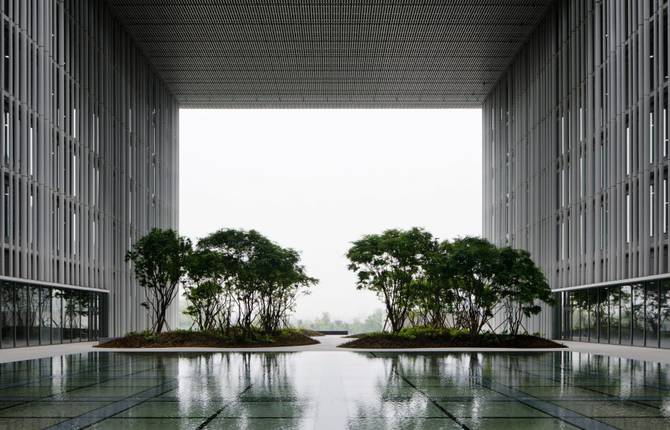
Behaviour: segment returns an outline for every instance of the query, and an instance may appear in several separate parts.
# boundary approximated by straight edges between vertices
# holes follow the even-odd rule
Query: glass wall
[[[632,323],[632,344],[638,346],[645,346],[645,285],[641,284],[632,285],[631,307]]]
[[[603,288],[595,290],[597,294],[597,303],[598,335],[598,342],[605,343],[609,343],[609,292],[607,288]]]
[[[15,333],[15,324],[14,320],[15,314],[14,310],[15,302],[14,296],[15,288],[9,284],[0,282],[0,309],[1,313],[0,317],[1,335],[1,342],[0,346],[3,348],[9,348],[14,347]]]
[[[620,291],[620,287],[608,287],[608,293],[610,306],[609,309],[609,319],[610,323],[609,328],[609,338],[607,339],[607,343],[618,344],[620,343],[620,332],[621,324],[620,311],[621,313]]]
[[[9,348],[25,346],[44,345],[94,340],[107,335],[99,329],[107,324],[101,324],[100,318],[106,318],[106,311],[102,305],[107,302],[103,298],[103,293],[88,291],[59,289],[13,282],[0,281],[0,348]]]
[[[660,286],[659,295],[660,299],[659,316],[660,321],[659,330],[660,346],[663,348],[670,348],[670,280],[664,280],[659,282]]]
[[[631,295],[632,289],[630,285],[622,285],[620,291],[620,343],[627,345],[631,344],[631,331],[632,329],[631,324],[632,320],[631,315]]]
[[[55,344],[62,343],[63,339],[63,318],[62,303],[63,291],[58,289],[50,289],[51,305],[51,312],[52,316],[51,321],[51,341]]]
[[[632,284],[575,290],[562,293],[562,313],[561,332],[564,339],[571,340],[651,347],[670,348],[670,279],[658,281],[654,281]]]

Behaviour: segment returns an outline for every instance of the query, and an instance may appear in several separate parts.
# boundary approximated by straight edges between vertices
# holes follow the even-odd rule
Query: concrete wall
[[[133,276],[123,258],[131,243],[153,226],[178,227],[178,106],[157,75],[102,1],[54,0],[3,0],[0,39],[3,65],[0,69],[0,84],[3,90],[0,149],[2,203],[0,213],[0,276],[109,290],[109,335],[117,335],[146,326],[146,318]]]
[[[483,234],[495,243],[527,249],[544,270],[554,289],[668,273],[670,257],[668,250],[668,151],[668,2],[664,0],[625,0],[614,2],[590,0],[558,0],[483,104],[483,169],[484,175],[483,212]],[[552,311],[547,311],[544,316],[529,323],[529,330],[552,334]]]

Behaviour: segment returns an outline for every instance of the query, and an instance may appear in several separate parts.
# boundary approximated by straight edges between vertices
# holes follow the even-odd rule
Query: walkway
[[[0,363],[17,361],[96,351],[145,353],[190,352],[287,352],[332,351],[343,352],[347,351],[360,352],[409,352],[413,353],[432,352],[530,352],[526,349],[498,348],[434,348],[412,349],[345,349],[336,347],[350,340],[345,337],[337,335],[330,335],[316,338],[321,342],[315,345],[288,347],[240,348],[221,349],[217,348],[151,348],[143,349],[121,348],[109,348],[99,349],[94,347],[95,342],[80,343],[0,350]],[[619,357],[670,364],[670,350],[614,345],[563,341],[569,351]],[[533,352],[555,352],[560,350],[554,349],[538,349]]]

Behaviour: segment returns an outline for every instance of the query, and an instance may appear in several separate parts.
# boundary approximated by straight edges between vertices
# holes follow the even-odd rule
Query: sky
[[[327,311],[333,319],[349,320],[363,318],[383,306],[373,293],[355,290],[355,275],[347,270],[346,253],[352,242],[365,234],[380,233],[389,228],[423,227],[441,239],[480,234],[482,210],[481,111],[477,109],[444,110],[180,110],[180,233],[195,240],[221,228],[256,229],[278,244],[298,250],[309,275],[321,280],[310,294],[299,299],[295,319],[312,319]]]

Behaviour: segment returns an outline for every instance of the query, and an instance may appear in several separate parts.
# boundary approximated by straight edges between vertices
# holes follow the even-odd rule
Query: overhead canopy
[[[137,42],[183,107],[252,108],[306,107],[347,108],[374,107],[442,108],[451,107],[478,107],[532,30],[544,14],[552,0],[446,0],[442,1],[370,0],[273,0],[107,0],[113,11]]]

